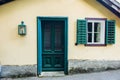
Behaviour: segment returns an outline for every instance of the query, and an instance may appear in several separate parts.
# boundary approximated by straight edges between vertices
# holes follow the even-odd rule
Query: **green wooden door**
[[[64,40],[65,42],[64,37],[64,29],[65,25],[64,21],[57,21],[43,20],[45,21],[41,21],[42,31],[42,71],[64,71],[64,51],[65,53],[64,49],[64,45],[65,44]]]

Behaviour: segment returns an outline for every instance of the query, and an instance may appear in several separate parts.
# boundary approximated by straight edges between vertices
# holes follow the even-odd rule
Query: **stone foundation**
[[[113,70],[120,69],[120,61],[110,61],[100,60],[102,61],[96,60],[69,60],[69,74],[84,73],[93,72],[97,72],[109,70]]]
[[[11,78],[20,77],[25,77],[32,76],[36,76],[37,72],[37,66],[35,65],[27,65],[21,66],[13,65],[15,66],[9,65],[3,65],[2,67],[1,76],[2,78],[7,77],[13,77]]]
[[[120,69],[120,61],[109,61],[101,60],[103,61],[93,60],[69,60],[68,71],[69,69],[69,74],[83,73],[94,72],[104,71],[109,70],[113,70]],[[15,66],[9,65],[3,65],[2,68],[1,72],[1,76],[0,77],[14,77],[12,78],[19,77],[24,77],[33,76],[37,76],[37,65],[26,65],[22,66],[14,65]]]

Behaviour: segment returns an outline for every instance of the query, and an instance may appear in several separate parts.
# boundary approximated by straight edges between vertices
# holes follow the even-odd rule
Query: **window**
[[[99,45],[114,44],[115,42],[115,20],[111,20],[96,18],[86,18],[86,20],[77,20],[77,39],[76,44],[80,44],[93,45]]]
[[[105,44],[105,20],[87,20],[87,44]]]

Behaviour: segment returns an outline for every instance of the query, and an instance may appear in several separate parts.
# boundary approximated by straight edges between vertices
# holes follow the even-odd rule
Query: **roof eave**
[[[120,10],[119,6],[118,6],[114,4],[112,3],[114,2],[111,2],[108,0],[107,1],[103,0],[96,0],[99,2],[104,6],[107,8],[117,16],[120,18]],[[109,2],[109,3],[108,4],[108,2]]]
[[[12,0],[0,0],[0,5],[2,5],[9,2],[14,1]]]

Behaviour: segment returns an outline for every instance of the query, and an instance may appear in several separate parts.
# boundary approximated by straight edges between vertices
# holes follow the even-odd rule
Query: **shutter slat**
[[[115,20],[107,20],[106,25],[106,44],[115,44]]]
[[[77,44],[86,44],[86,20],[77,20]]]

